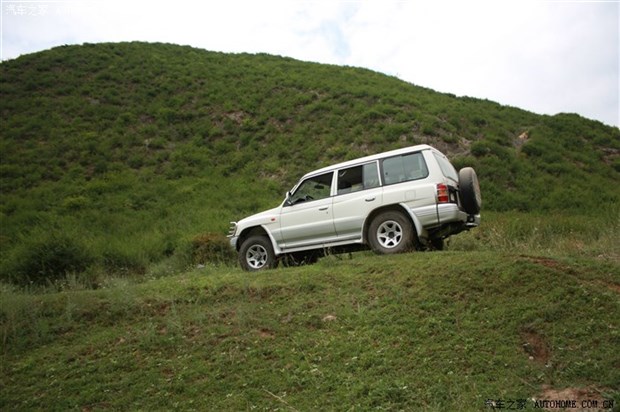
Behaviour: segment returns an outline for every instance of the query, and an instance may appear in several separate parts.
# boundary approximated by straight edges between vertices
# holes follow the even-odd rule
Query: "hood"
[[[252,215],[241,220],[237,222],[237,227],[241,228],[243,227],[261,225],[265,225],[273,223],[280,219],[277,219],[280,214],[280,205],[278,207],[271,209]]]

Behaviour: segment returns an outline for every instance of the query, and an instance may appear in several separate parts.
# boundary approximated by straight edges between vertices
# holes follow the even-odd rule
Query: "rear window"
[[[422,153],[418,152],[409,154],[396,156],[384,159],[382,163],[382,167],[384,182],[387,185],[426,178],[428,175],[428,169]]]
[[[437,161],[444,176],[458,182],[458,173],[446,157],[433,152],[433,154]]]

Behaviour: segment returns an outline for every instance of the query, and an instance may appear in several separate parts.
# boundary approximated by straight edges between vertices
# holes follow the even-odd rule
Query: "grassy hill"
[[[568,399],[620,402],[620,207],[620,130],[574,115],[541,116],[487,101],[441,94],[363,69],[315,64],[267,55],[229,55],[173,45],[132,43],[61,47],[0,63],[0,410],[318,410],[490,410],[492,405],[536,407],[533,399]],[[229,221],[277,204],[302,173],[330,163],[415,143],[429,143],[445,151],[457,166],[474,165],[481,180],[484,203],[482,226],[452,238],[445,251],[378,257],[366,252],[323,258],[318,264],[249,275],[232,266],[222,243]]]
[[[585,259],[554,258],[491,252],[447,252],[388,256],[356,255],[352,260],[330,257],[313,266],[282,269],[249,276],[238,269],[210,268],[132,285],[120,279],[96,291],[71,291],[42,295],[1,293],[4,317],[0,334],[5,349],[0,358],[0,410],[354,410],[491,410],[486,401],[525,402],[528,410],[534,410],[534,399],[559,399],[555,391],[562,389],[563,399],[596,400],[601,409],[604,401],[620,402],[620,356],[617,349],[620,344],[620,275],[617,265]]]
[[[457,166],[474,165],[480,176],[486,211],[603,211],[620,204],[620,130],[574,115],[541,116],[487,101],[437,93],[369,70],[310,63],[266,55],[225,54],[166,44],[123,43],[61,47],[0,63],[0,150],[2,157],[0,172],[1,278],[21,280],[32,271],[62,277],[67,272],[145,272],[164,260],[187,263],[193,237],[209,232],[226,233],[228,222],[276,204],[301,174],[318,167],[362,155],[423,142],[433,144],[448,154]],[[65,266],[52,257],[62,255]]]

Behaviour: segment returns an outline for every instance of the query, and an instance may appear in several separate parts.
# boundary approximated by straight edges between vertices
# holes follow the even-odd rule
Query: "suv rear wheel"
[[[277,262],[275,256],[270,240],[265,236],[252,236],[243,241],[239,250],[239,261],[242,268],[248,271],[256,271],[275,267]]]
[[[376,253],[381,254],[392,254],[407,251],[411,249],[413,242],[413,228],[411,223],[407,217],[402,213],[397,211],[387,211],[381,213],[374,218],[371,223],[368,230],[368,238],[371,249]]]

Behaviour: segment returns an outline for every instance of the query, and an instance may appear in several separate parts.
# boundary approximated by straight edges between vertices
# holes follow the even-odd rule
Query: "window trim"
[[[380,162],[381,159],[376,159],[366,162],[357,164],[334,170],[336,179],[334,183],[334,196],[343,196],[366,191],[383,187],[384,183],[382,177]],[[346,170],[358,167],[362,167],[371,164],[375,164],[378,176],[379,183],[377,186],[370,188],[366,188],[352,192],[344,193],[338,193],[339,175],[340,171]]]

